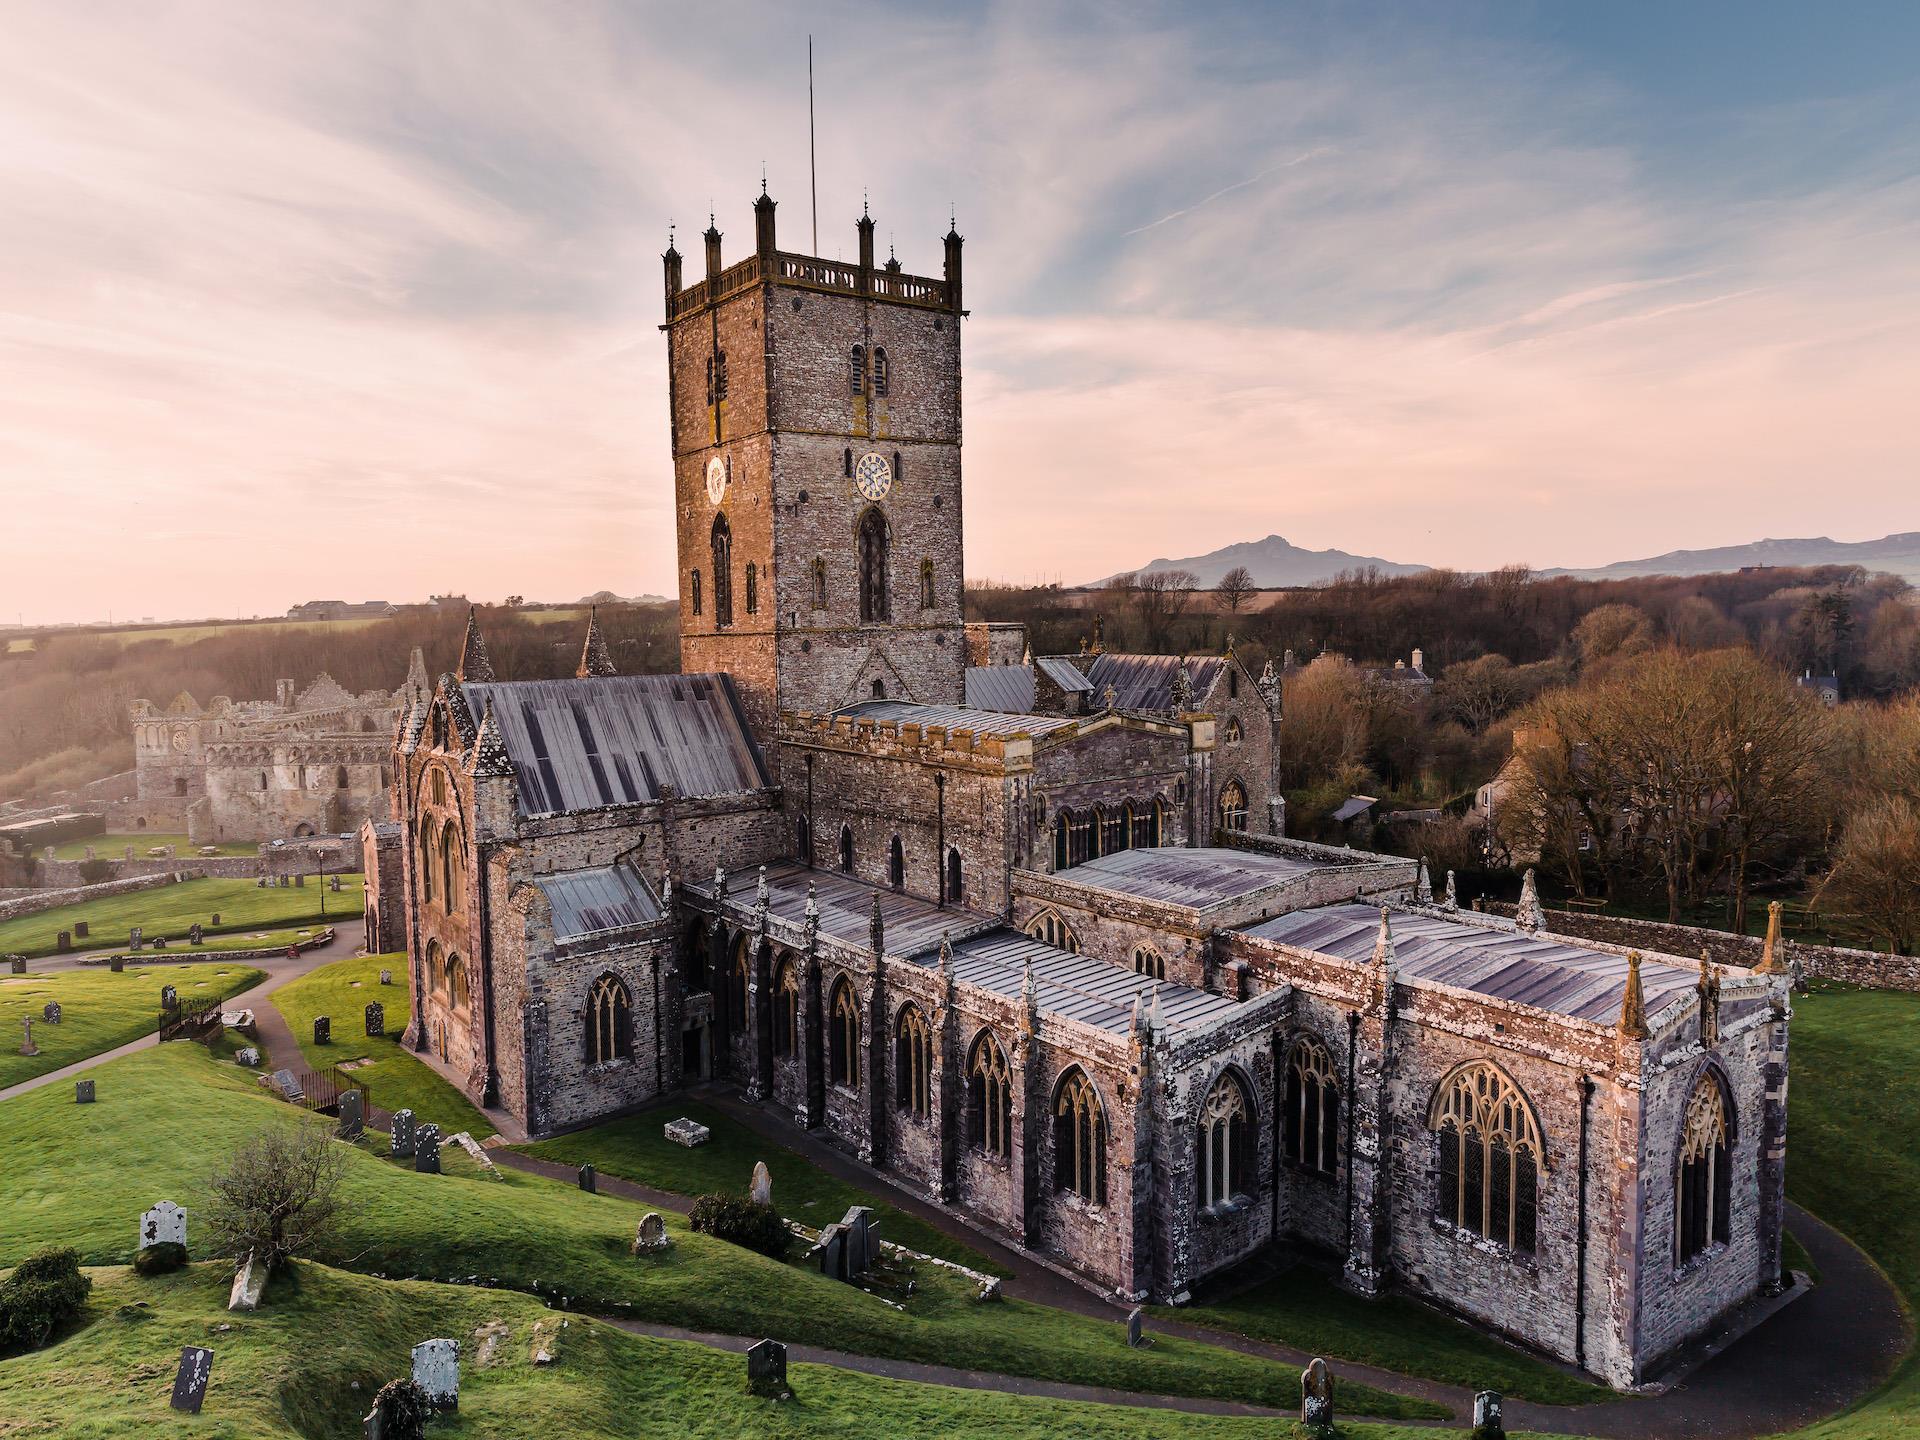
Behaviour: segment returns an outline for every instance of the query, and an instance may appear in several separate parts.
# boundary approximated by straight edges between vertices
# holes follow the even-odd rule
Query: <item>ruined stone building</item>
[[[274,701],[240,701],[217,695],[204,709],[184,691],[163,709],[142,698],[130,706],[136,758],[136,796],[108,807],[109,830],[184,833],[196,844],[354,831],[367,818],[390,811],[391,739],[398,714],[409,695],[424,696],[430,688],[423,660],[416,649],[407,680],[398,691],[371,690],[354,696],[325,673],[297,694],[292,680],[280,680]]]
[[[636,1109],[702,1079],[721,1083],[838,1143],[931,1201],[1115,1295],[1180,1303],[1281,1241],[1327,1256],[1362,1293],[1398,1286],[1619,1385],[1634,1384],[1780,1277],[1787,983],[1769,967],[1735,975],[1545,934],[1531,911],[1518,922],[1462,913],[1409,862],[1279,836],[1270,775],[1285,732],[1275,684],[1228,655],[1027,657],[1019,638],[961,624],[961,237],[949,232],[938,279],[875,263],[872,220],[861,216],[855,264],[783,252],[763,193],[751,253],[725,264],[718,230],[706,232],[704,277],[688,284],[671,245],[664,262],[684,674],[618,676],[591,618],[574,680],[498,677],[471,619],[457,670],[404,705],[393,735],[393,817],[365,828],[372,935],[406,942],[413,978],[408,1037],[472,1095],[543,1136]]]

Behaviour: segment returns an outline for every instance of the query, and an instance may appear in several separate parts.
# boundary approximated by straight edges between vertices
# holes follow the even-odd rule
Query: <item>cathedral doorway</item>
[[[682,1037],[683,1051],[682,1060],[683,1080],[688,1080],[709,1078],[711,1071],[710,1027],[705,1023],[684,1029]]]

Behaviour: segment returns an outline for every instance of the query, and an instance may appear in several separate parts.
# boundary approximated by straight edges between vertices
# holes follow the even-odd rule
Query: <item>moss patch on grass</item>
[[[184,1002],[225,999],[260,982],[265,976],[262,971],[238,964],[204,964],[143,966],[116,974],[108,970],[72,969],[16,976],[0,974],[0,1036],[6,1036],[6,1047],[0,1050],[0,1087],[9,1086],[101,1053],[153,1032],[157,1028],[162,987],[173,984]],[[33,1039],[41,1054],[31,1058],[16,1053],[24,1015],[33,1017]],[[63,1008],[59,1025],[43,1022],[44,1006],[54,1000]]]
[[[183,943],[189,927],[197,921],[208,935],[346,921],[361,916],[364,903],[364,876],[344,875],[342,893],[334,894],[312,878],[305,887],[258,887],[253,880],[207,877],[66,906],[0,922],[0,954],[18,953],[33,957],[55,954],[58,933],[83,920],[89,923],[90,936],[74,941],[75,950],[104,949],[124,944],[132,926],[142,927],[145,938],[160,936]],[[217,912],[222,918],[216,927],[210,918]]]

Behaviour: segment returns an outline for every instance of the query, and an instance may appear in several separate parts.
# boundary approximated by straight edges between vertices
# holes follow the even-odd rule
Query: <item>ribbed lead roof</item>
[[[1226,663],[1221,656],[1192,656],[1103,654],[1095,658],[1085,674],[1096,696],[1103,696],[1109,685],[1116,691],[1115,707],[1124,710],[1166,711],[1172,708],[1172,694],[1176,673],[1183,663],[1188,670],[1196,702],[1206,696]]]
[[[1059,878],[1142,899],[1202,909],[1326,868],[1303,860],[1224,848],[1153,847],[1118,851],[1061,872]]]
[[[516,774],[521,813],[534,816],[656,800],[665,784],[684,797],[714,796],[764,788],[770,783],[761,757],[749,733],[728,675],[716,674],[622,676],[469,684],[462,686],[470,713],[479,718],[491,702]]]
[[[965,700],[968,707],[1004,712],[1024,714],[1032,711],[1036,696],[1034,672],[1026,665],[998,665],[968,668],[965,673]]]
[[[1070,717],[1004,713],[955,705],[923,704],[900,700],[871,700],[857,703],[834,713],[861,720],[908,723],[1003,736],[1022,734],[1038,735],[1076,723]]]
[[[660,918],[662,912],[655,897],[644,879],[625,866],[611,866],[556,873],[535,878],[534,883],[544,892],[551,906],[554,937],[561,944],[603,932],[648,924]]]
[[[1233,1000],[1179,984],[1155,981],[1107,961],[1059,949],[1016,930],[1001,928],[954,942],[955,980],[1015,999],[1022,993],[1026,966],[1031,959],[1035,981],[1035,997],[1043,1015],[1075,1021],[1120,1036],[1128,1033],[1136,996],[1146,1008],[1158,988],[1162,1013],[1169,1029],[1176,1032],[1214,1020],[1238,1008]],[[937,963],[937,953],[916,958],[923,964]]]
[[[885,947],[889,954],[904,955],[938,945],[941,934],[981,923],[984,918],[952,907],[943,909],[927,901],[870,885],[834,870],[812,869],[790,861],[768,866],[769,914],[796,927],[803,923],[808,883],[815,884],[820,935],[864,951],[870,944],[873,895],[880,895]],[[758,877],[754,871],[740,871],[729,875],[729,901],[736,905],[752,905]],[[694,887],[705,893],[711,890],[710,878],[704,877]]]

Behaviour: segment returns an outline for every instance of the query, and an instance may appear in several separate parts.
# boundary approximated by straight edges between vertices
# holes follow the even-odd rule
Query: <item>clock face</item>
[[[892,472],[886,459],[878,453],[868,452],[860,458],[855,468],[855,486],[863,497],[871,501],[879,501],[889,493],[892,482]]]
[[[727,487],[728,480],[726,464],[721,457],[716,456],[709,460],[706,472],[706,480],[707,490],[711,503],[718,506],[723,498]]]

